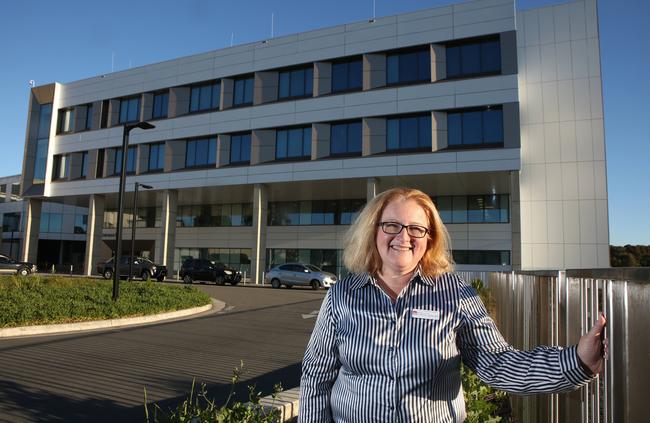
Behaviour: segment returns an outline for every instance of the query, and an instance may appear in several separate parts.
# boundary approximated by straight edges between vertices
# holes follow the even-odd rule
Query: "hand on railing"
[[[599,374],[603,371],[605,367],[604,363],[607,358],[608,352],[608,345],[605,336],[606,317],[601,312],[599,318],[589,332],[581,337],[577,349],[578,357],[586,367],[590,370],[592,374]]]

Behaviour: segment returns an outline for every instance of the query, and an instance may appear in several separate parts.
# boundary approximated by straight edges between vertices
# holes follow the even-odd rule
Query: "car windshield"
[[[322,270],[316,266],[309,264],[304,265],[310,270],[312,271],[321,272]]]

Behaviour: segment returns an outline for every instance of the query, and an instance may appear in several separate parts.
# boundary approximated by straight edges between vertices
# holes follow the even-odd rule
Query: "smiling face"
[[[376,246],[382,261],[381,274],[387,276],[404,275],[414,270],[426,252],[429,235],[422,238],[415,238],[409,235],[405,227],[399,234],[385,234],[381,228],[377,226],[376,237]],[[429,228],[429,221],[423,208],[414,200],[401,197],[388,203],[384,209],[380,221],[384,222],[394,222],[404,225],[417,225]]]

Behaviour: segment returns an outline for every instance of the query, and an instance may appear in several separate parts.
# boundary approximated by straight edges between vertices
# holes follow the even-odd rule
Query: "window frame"
[[[118,117],[118,125],[123,125],[140,122],[141,106],[141,95],[135,95],[137,96],[132,96],[120,98],[120,105]],[[133,119],[129,119],[129,115],[132,110],[132,105],[134,101],[136,105],[136,117]],[[123,108],[126,102],[126,110],[124,120],[123,119]]]
[[[329,157],[339,158],[344,157],[355,157],[363,155],[363,119],[354,120],[335,122],[330,122],[330,152]],[[344,124],[346,127],[346,138],[345,142],[346,146],[346,152],[333,153],[332,145],[333,135],[335,126],[343,126]],[[361,133],[360,134],[360,148],[358,152],[354,151],[350,151],[350,125],[359,123]]]
[[[386,54],[386,87],[391,87],[413,85],[427,83],[431,83],[431,54],[429,45],[424,46],[420,46],[388,52]],[[401,56],[416,53],[416,72],[418,76],[415,80],[409,81],[401,81],[399,77],[400,66],[399,61]],[[398,82],[389,82],[389,61],[391,57],[397,57],[398,61],[397,65],[398,77]],[[420,54],[426,54],[426,60],[423,61],[428,64],[428,75],[423,79],[419,79],[419,74],[421,64],[420,62],[422,59]]]
[[[70,134],[75,132],[75,107],[68,107],[66,108],[62,108],[58,110],[57,121],[56,135]]]
[[[169,90],[163,90],[165,91],[160,91],[152,93],[152,115],[151,120],[155,120],[164,119],[168,118],[169,96]],[[161,97],[166,99],[160,102],[160,108],[161,113],[158,115],[156,115],[156,100]],[[164,109],[164,115],[162,112]]]
[[[313,131],[312,125],[301,126],[286,127],[284,128],[276,129],[275,134],[275,161],[279,162],[294,161],[300,161],[311,160],[311,139],[313,135],[312,131]],[[291,133],[295,131],[301,131],[300,147],[301,153],[300,155],[289,155],[291,142],[292,144]],[[282,133],[286,133],[286,157],[278,157],[278,152],[279,134]],[[307,130],[309,130],[310,138],[306,141],[304,137]],[[305,153],[305,145],[308,144],[308,154]]]
[[[433,137],[432,126],[432,117],[430,112],[426,113],[420,113],[392,116],[386,117],[386,153],[390,154],[399,153],[403,153],[432,151]],[[398,148],[390,148],[389,145],[390,125],[389,121],[398,120],[401,126],[401,121],[405,119],[410,119],[412,118],[417,118],[417,142],[419,144],[415,147],[401,147],[402,140],[401,133],[401,127],[398,128]],[[419,145],[421,136],[421,125],[420,127],[421,118],[429,118],[429,123],[428,127],[429,133],[429,139],[430,143],[426,146]]]
[[[491,106],[457,109],[447,110],[447,146],[446,150],[488,149],[493,148],[502,148],[505,144],[503,106],[500,104]],[[501,142],[485,142],[469,144],[464,142],[463,136],[464,128],[464,115],[467,113],[481,112],[481,134],[483,141],[485,138],[485,113],[490,111],[500,111],[501,117],[500,124],[501,122],[501,134],[502,138]],[[450,115],[460,115],[460,144],[452,144],[452,124],[450,121]]]
[[[207,168],[216,167],[216,155],[218,139],[216,134],[211,136],[187,139],[185,149],[185,158],[184,169],[190,169]],[[198,143],[207,142],[206,149],[206,162],[197,164],[197,148]],[[190,156],[190,149],[193,153],[193,164],[189,164],[188,160]],[[214,139],[214,149],[210,148]],[[212,150],[215,154],[210,154]],[[195,146],[191,147],[192,143]]]
[[[252,131],[242,132],[238,133],[230,134],[230,143],[229,164],[234,166],[245,165],[250,165],[251,156],[252,150]],[[242,138],[240,137],[244,137],[248,135],[248,160],[243,160],[233,161],[233,142],[235,137],[238,137],[240,144],[239,153],[240,151],[239,157],[241,160],[241,146]]]
[[[278,71],[278,86],[277,95],[278,101],[287,101],[308,98],[313,98],[314,94],[314,87],[313,82],[314,68],[313,64],[309,65],[305,65],[282,69]],[[307,83],[308,79],[306,75],[309,71],[311,74],[311,92],[300,95],[292,95],[291,92],[293,80],[293,74],[298,71],[302,71],[302,84],[303,92],[306,92]],[[288,96],[281,96],[282,74],[288,74]]]
[[[354,92],[363,91],[363,56],[354,56],[352,57],[343,59],[331,62],[331,77],[330,94],[338,94]],[[346,88],[340,89],[335,90],[334,85],[334,67],[340,65],[346,65]],[[360,62],[361,66],[361,82],[359,87],[350,87],[350,64]]]
[[[453,41],[445,44],[445,80],[453,80],[479,77],[483,76],[500,75],[502,74],[501,60],[503,56],[500,46],[500,34],[496,34],[483,37],[471,38]],[[499,47],[499,70],[480,70],[477,72],[471,72],[463,73],[462,70],[463,62],[462,51],[462,47],[468,47],[477,44],[480,52],[478,60],[480,67],[483,61],[483,50],[482,48],[483,44],[491,43],[496,42]],[[450,48],[459,48],[459,52],[458,65],[460,69],[459,74],[451,76],[449,74],[449,65],[450,61],[448,56]]]
[[[254,75],[247,75],[243,76],[239,76],[233,79],[233,101],[232,108],[247,107],[252,106],[254,101]],[[242,101],[238,102],[237,101],[238,94],[237,91],[239,87],[243,82],[242,95]],[[246,101],[248,92],[250,88],[250,101]]]
[[[190,85],[190,96],[189,100],[190,104],[188,114],[206,113],[220,110],[221,96],[221,89],[222,81],[219,79],[196,84]],[[210,87],[210,101],[209,99],[210,106],[206,108],[201,108],[201,89],[205,87]],[[193,92],[198,92],[198,99],[196,100],[197,106],[197,110],[192,110],[193,104],[193,98],[192,96]],[[214,100],[215,86],[218,86],[218,90],[216,90],[219,94],[218,100],[216,106],[214,105],[215,101]]]
[[[147,170],[148,173],[153,173],[160,172],[164,171],[166,143],[164,142],[159,142],[151,143],[147,145],[148,149]],[[151,168],[152,160],[152,150],[155,146],[157,152],[156,157],[156,162],[159,167]],[[160,156],[161,147],[162,149],[162,161],[163,159],[162,167],[159,162],[161,157]]]

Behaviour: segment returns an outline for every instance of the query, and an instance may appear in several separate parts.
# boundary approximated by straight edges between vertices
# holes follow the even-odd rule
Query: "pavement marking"
[[[227,312],[231,311],[236,307],[231,305],[226,307],[224,307],[226,308],[218,312],[218,314],[223,314]]]
[[[318,310],[314,310],[309,314],[302,314],[302,319],[308,319],[317,317],[317,316],[319,312]]]

